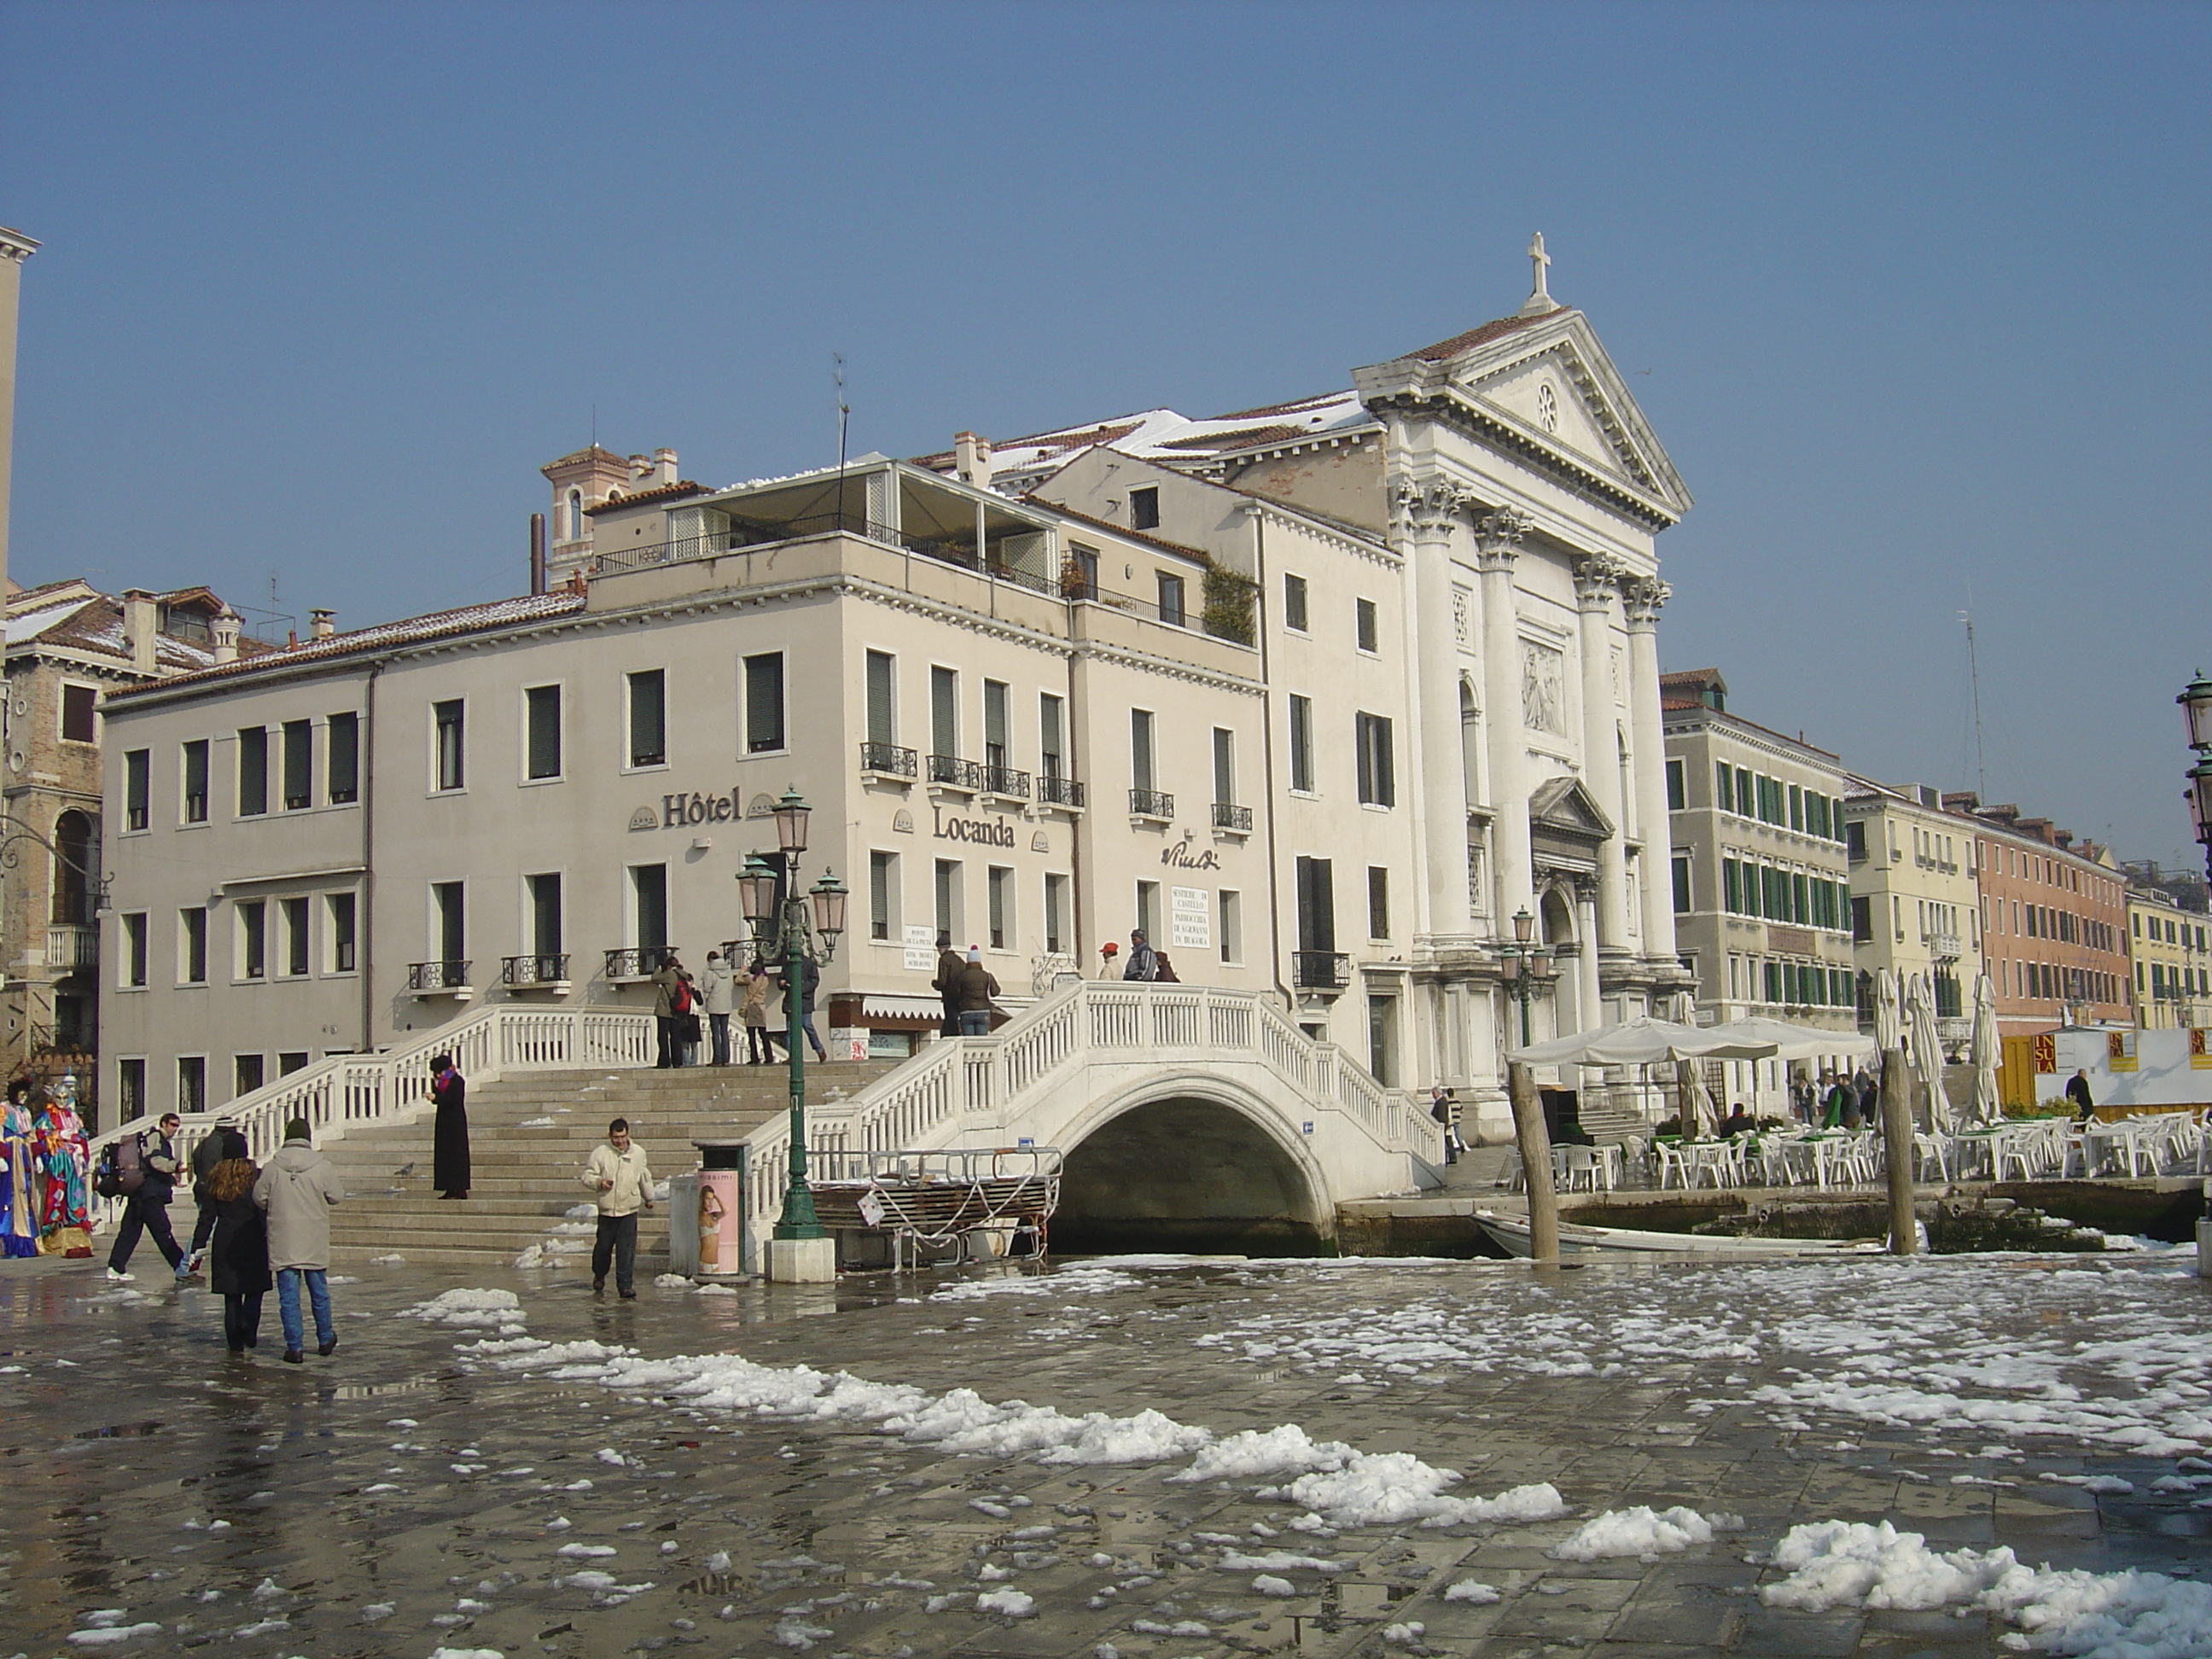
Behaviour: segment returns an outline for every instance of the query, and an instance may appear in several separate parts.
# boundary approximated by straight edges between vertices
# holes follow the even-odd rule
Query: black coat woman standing
[[[257,1345],[263,1297],[272,1288],[265,1218],[250,1195],[259,1169],[247,1158],[221,1161],[210,1173],[206,1184],[215,1215],[207,1263],[210,1291],[223,1298],[224,1332],[228,1348],[234,1355]]]
[[[432,1060],[432,1091],[435,1109],[434,1139],[434,1185],[445,1200],[465,1200],[471,1185],[471,1157],[465,1102],[465,1081],[454,1067],[451,1054],[441,1054]]]

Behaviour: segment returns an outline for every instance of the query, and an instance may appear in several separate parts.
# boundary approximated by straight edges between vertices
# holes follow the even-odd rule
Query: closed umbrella
[[[1944,1061],[1933,996],[1926,975],[1915,975],[1908,984],[1905,1035],[1909,1062],[1928,1091],[1927,1125],[1931,1133],[1942,1133],[1954,1128],[1950,1107],[1943,1088]]]
[[[1704,1139],[1708,1122],[1717,1125],[1717,1114],[1704,1079],[1702,1066],[1698,1061],[1686,1058],[1677,1061],[1678,1092],[1680,1103],[1680,1131],[1683,1140]]]
[[[1891,970],[1886,968],[1878,970],[1875,984],[1875,1038],[1876,1048],[1884,1053],[1903,1048],[1903,1034],[1898,983]]]
[[[1977,977],[1971,1051],[1976,1073],[1972,1112],[1981,1123],[1994,1124],[2002,1116],[1998,1089],[1998,1068],[2002,1052],[1996,1008],[1996,994],[1992,980],[1985,972]]]

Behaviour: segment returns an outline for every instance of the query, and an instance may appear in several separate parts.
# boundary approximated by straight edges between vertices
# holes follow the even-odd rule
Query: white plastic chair
[[[1659,1164],[1659,1188],[1664,1191],[1671,1179],[1686,1191],[1691,1184],[1690,1168],[1679,1145],[1657,1140],[1654,1148]]]

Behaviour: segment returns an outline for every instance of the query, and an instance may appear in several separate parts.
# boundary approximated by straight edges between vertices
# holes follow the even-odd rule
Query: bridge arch
[[[1066,1253],[1175,1250],[1268,1255],[1316,1255],[1331,1249],[1336,1224],[1330,1182],[1298,1124],[1285,1117],[1284,1109],[1218,1075],[1192,1073],[1151,1076],[1117,1093],[1089,1103],[1055,1135],[1064,1157],[1060,1208],[1052,1224],[1053,1249]]]

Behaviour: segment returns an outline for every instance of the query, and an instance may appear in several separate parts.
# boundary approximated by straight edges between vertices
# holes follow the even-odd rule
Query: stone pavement
[[[645,1285],[636,1303],[593,1299],[573,1276],[368,1268],[334,1288],[343,1342],[333,1358],[284,1366],[271,1303],[257,1356],[225,1355],[216,1298],[145,1277],[122,1296],[89,1265],[33,1261],[0,1268],[0,1396],[11,1516],[0,1547],[0,1652],[359,1656],[702,1653],[1188,1659],[1230,1653],[1660,1656],[1995,1656],[2006,1626],[1982,1613],[1779,1613],[1759,1604],[1753,1555],[1796,1521],[1893,1518],[1945,1547],[2011,1543],[2032,1563],[2194,1571],[2204,1555],[2205,1510],[2034,1482],[2036,1472],[2144,1476],[2173,1461],[2086,1456],[2073,1444],[1942,1453],[1959,1480],[1930,1484],[1902,1467],[1930,1455],[1929,1436],[1856,1424],[1782,1426],[1768,1411],[1692,1408],[1726,1379],[1734,1395],[1792,1370],[1772,1362],[1666,1363],[1607,1376],[1444,1370],[1364,1382],[1194,1339],[1272,1309],[1354,1316],[1417,1300],[1462,1297],[1477,1322],[1486,1287],[1574,1297],[1607,1276],[1730,1273],[1703,1267],[1537,1269],[1516,1262],[1206,1265],[1142,1273],[1120,1289],[935,1298],[951,1276],[702,1294]],[[1466,1495],[1550,1480],[1577,1513],[1544,1524],[1366,1528],[1317,1538],[1284,1529],[1299,1506],[1255,1497],[1255,1480],[1176,1484],[1177,1464],[1108,1468],[953,1455],[866,1430],[699,1413],[588,1382],[472,1370],[456,1346],[481,1336],[392,1316],[457,1283],[520,1292],[533,1337],[633,1345],[648,1356],[736,1352],[763,1365],[845,1368],[869,1378],[1124,1416],[1148,1407],[1220,1433],[1292,1423],[1370,1452],[1401,1450],[1467,1472]],[[1676,1504],[1744,1516],[1746,1529],[1657,1559],[1560,1562],[1546,1553],[1591,1512]],[[1227,1540],[1347,1562],[1343,1574],[1285,1570],[1293,1594],[1272,1597],[1214,1563]],[[1034,1617],[979,1613],[975,1593],[1007,1587],[1035,1598]],[[1442,1600],[1446,1586],[1474,1577],[1501,1592],[1492,1605]],[[2202,1292],[2171,1274],[2140,1293],[2179,1299]]]

